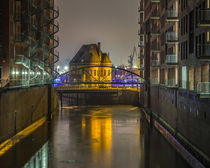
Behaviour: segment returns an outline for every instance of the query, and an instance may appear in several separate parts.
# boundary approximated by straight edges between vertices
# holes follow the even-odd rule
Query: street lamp
[[[66,72],[68,70],[68,66],[66,66],[64,68]]]

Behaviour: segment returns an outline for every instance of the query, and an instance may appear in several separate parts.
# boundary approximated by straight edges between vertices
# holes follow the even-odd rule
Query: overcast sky
[[[138,16],[138,6],[139,0],[56,0],[60,10],[60,15],[59,19],[60,27],[60,31],[58,35],[60,39],[60,47],[57,49],[60,53],[60,60],[59,64],[63,65],[67,57],[68,58],[72,58],[77,52],[83,44],[85,44],[101,42],[103,52],[110,52],[110,57],[112,61],[115,65],[118,65],[127,63],[128,57],[131,53],[135,44],[137,48],[138,38],[137,34],[138,28],[138,22],[137,24]]]

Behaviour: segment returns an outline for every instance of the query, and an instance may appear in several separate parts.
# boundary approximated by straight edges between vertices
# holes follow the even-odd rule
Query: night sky
[[[77,52],[83,44],[85,44],[101,42],[102,48],[104,52],[110,53],[110,57],[112,61],[115,65],[127,64],[128,57],[131,53],[135,44],[137,48],[138,38],[137,34],[138,30],[138,8],[139,0],[56,0],[60,11],[59,24],[60,22],[60,31],[58,35],[60,39],[60,47],[57,49],[60,53],[60,60],[59,65],[64,65],[67,58],[72,58]]]

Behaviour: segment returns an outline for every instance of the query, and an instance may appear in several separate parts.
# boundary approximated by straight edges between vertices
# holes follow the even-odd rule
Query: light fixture
[[[68,70],[68,67],[66,66],[63,68],[66,70]]]

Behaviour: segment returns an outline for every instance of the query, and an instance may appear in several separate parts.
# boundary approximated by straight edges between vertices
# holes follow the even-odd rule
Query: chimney
[[[99,54],[101,51],[101,44],[102,43],[98,42],[98,46]]]

